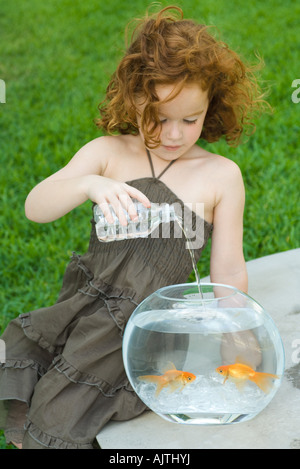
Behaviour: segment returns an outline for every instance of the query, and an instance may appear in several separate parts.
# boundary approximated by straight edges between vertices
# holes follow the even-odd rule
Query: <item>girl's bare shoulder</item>
[[[244,201],[244,195],[245,191],[243,179],[241,171],[238,165],[232,160],[228,158],[224,157],[220,155],[215,155],[213,163],[215,177],[216,197],[216,204],[222,200],[232,200],[239,199],[240,201]]]
[[[205,162],[205,166],[207,166],[207,170],[212,172],[215,176],[218,181],[223,184],[227,184],[229,181],[240,180],[242,179],[241,171],[238,165],[232,160],[228,158],[221,155],[212,153],[205,151],[204,156]]]
[[[106,168],[111,164],[117,164],[122,154],[123,155],[131,154],[130,149],[132,145],[130,136],[125,135],[123,136],[118,135],[116,136],[101,136],[94,139],[82,146],[72,159],[72,162],[80,162],[87,165],[89,167],[101,169],[100,173],[103,174]]]
[[[201,174],[202,178],[209,187],[212,194],[214,194],[215,205],[223,199],[230,197],[239,197],[243,198],[244,188],[242,173],[238,165],[232,160],[221,155],[212,153],[205,150],[202,153],[202,161],[198,160],[201,165],[201,172],[199,166],[199,174]]]
[[[118,153],[121,150],[125,150],[129,146],[130,138],[128,138],[132,136],[125,136],[118,135],[114,136],[101,136],[94,139],[90,141],[81,148],[78,153],[85,155],[94,155],[99,157],[107,155],[109,156],[112,154]]]

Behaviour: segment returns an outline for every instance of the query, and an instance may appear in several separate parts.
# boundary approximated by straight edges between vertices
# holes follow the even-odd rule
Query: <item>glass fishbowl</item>
[[[151,410],[168,421],[184,424],[229,424],[245,421],[254,417],[268,405],[279,388],[284,372],[284,350],[278,329],[269,315],[257,302],[246,294],[231,286],[211,283],[191,284],[187,283],[161,288],[145,299],[134,311],[126,327],[123,340],[123,359],[126,372],[132,386],[139,397]]]

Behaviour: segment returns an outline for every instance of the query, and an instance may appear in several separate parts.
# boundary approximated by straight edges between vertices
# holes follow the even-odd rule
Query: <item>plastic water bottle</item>
[[[119,220],[110,204],[109,207],[114,219],[114,223],[108,223],[101,209],[98,205],[95,205],[94,210],[94,216],[96,232],[99,241],[104,242],[136,238],[147,237],[158,227],[160,223],[167,223],[176,220],[175,208],[169,204],[158,204],[152,203],[150,208],[146,208],[141,202],[136,202],[134,203],[138,218],[136,221],[131,220],[125,209],[124,210],[128,223],[126,226],[121,225]]]

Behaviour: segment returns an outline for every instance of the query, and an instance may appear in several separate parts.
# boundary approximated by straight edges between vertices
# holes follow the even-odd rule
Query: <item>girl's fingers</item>
[[[112,197],[111,195],[109,202],[116,215],[119,220],[121,225],[126,226],[128,222],[127,223],[127,218],[126,213],[121,205],[120,196],[114,195]]]
[[[138,216],[134,203],[132,199],[135,199],[142,203],[146,207],[150,207],[151,203],[149,199],[141,192],[137,189],[136,189],[124,183],[121,192],[111,193],[109,196],[107,195],[104,200],[99,201],[98,204],[102,211],[108,223],[114,223],[114,217],[112,211],[112,209],[119,220],[121,225],[125,226],[128,224],[127,215],[134,221],[137,220]]]
[[[131,220],[135,221],[138,219],[138,215],[134,204],[133,201],[127,193],[126,193],[119,195],[120,202],[123,208],[124,209],[125,209],[129,216]]]
[[[125,183],[127,193],[131,196],[129,197],[136,199],[144,205],[145,207],[150,208],[151,204],[151,203],[147,196],[137,189],[133,187],[126,184]]]
[[[131,220],[136,221],[138,218],[138,214],[134,203],[132,199],[132,198],[137,200],[142,203],[145,207],[149,208],[151,206],[151,202],[150,201],[143,193],[136,189],[131,187],[126,184],[126,186],[127,192],[124,193],[119,196],[120,201],[122,205],[127,212]]]
[[[102,202],[98,203],[98,205],[102,211],[105,218],[106,218],[107,222],[111,224],[114,223],[114,218],[111,211],[109,207],[109,203],[105,201],[106,202]]]

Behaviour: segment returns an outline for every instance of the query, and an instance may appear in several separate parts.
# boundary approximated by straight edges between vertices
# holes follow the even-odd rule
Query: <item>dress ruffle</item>
[[[37,447],[41,450],[40,446],[45,447],[49,449],[74,450],[79,449],[77,450],[88,449],[93,449],[93,445],[90,443],[77,443],[67,442],[57,437],[52,436],[41,430],[33,423],[27,419],[25,424],[24,429],[28,434],[27,438],[28,440],[28,436],[37,443]]]
[[[32,386],[37,383],[40,377],[46,372],[45,368],[35,361],[30,359],[7,359],[5,364],[1,364],[0,383],[0,400],[9,399],[16,399],[25,402],[29,405],[32,393]],[[22,381],[22,387],[13,387],[14,383],[19,381],[20,378]]]
[[[63,374],[70,382],[84,385],[96,387],[104,396],[109,398],[115,396],[117,391],[123,389],[128,391],[133,392],[133,390],[128,380],[128,379],[113,388],[110,383],[100,379],[94,375],[85,373],[78,370],[64,359],[62,355],[56,357],[53,361],[52,365],[58,372]]]
[[[55,347],[50,344],[43,336],[42,332],[36,330],[33,326],[31,320],[31,313],[24,313],[19,316],[24,333],[29,339],[36,343],[43,349],[45,349],[49,351],[49,353],[54,353],[55,349]]]

